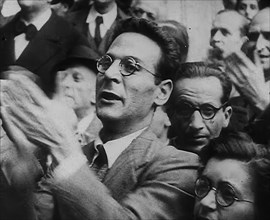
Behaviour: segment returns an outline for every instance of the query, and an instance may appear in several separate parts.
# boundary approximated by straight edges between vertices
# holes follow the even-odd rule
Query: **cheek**
[[[206,126],[206,127],[209,132],[211,136],[211,138],[213,138],[218,137],[222,129],[222,124],[221,119],[217,120],[211,120],[207,121]]]
[[[133,105],[138,105],[142,107],[148,107],[149,105],[153,106],[152,105],[154,98],[155,88],[152,86],[143,87],[139,86],[135,86],[131,88],[127,90],[126,89],[127,96],[130,101]]]
[[[226,208],[222,208],[218,211],[219,217],[220,220],[229,220],[233,219],[238,220],[255,220],[254,209],[246,206],[244,205],[239,205],[241,206],[236,205],[232,205],[232,206]]]

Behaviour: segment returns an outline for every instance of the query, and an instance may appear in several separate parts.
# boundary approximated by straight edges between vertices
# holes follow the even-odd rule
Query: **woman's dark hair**
[[[174,20],[165,20],[163,21],[159,21],[157,22],[160,27],[166,32],[171,35],[179,46],[180,53],[181,55],[179,58],[181,63],[182,63],[186,62],[188,53],[189,45],[189,38],[186,26]]]
[[[201,174],[209,160],[212,158],[221,159],[219,160],[228,159],[233,159],[241,161],[246,163],[250,171],[254,184],[255,194],[256,220],[265,220],[269,219],[270,197],[270,152],[269,147],[263,145],[259,145],[253,142],[251,138],[247,134],[243,133],[233,132],[230,131],[222,133],[220,137],[217,138],[210,141],[209,145],[203,148],[200,154],[201,167],[199,169],[199,174]]]

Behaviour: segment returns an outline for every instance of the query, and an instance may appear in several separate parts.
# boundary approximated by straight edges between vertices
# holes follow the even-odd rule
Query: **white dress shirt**
[[[97,138],[95,142],[95,146],[102,144],[105,150],[108,160],[108,168],[112,168],[111,167],[115,161],[126,148],[130,145],[132,141],[138,137],[146,128],[144,128],[140,130],[123,137],[115,140],[109,141],[104,144],[102,142],[100,138]]]
[[[102,144],[104,147],[108,160],[108,168],[110,168],[123,151],[130,145],[132,141],[138,137],[147,127],[145,127],[145,128],[118,139],[106,142],[104,145],[99,136],[95,141],[94,144],[95,148],[97,145]],[[75,154],[77,155],[72,155],[67,158],[58,165],[54,171],[54,175],[58,180],[62,180],[67,178],[74,174],[77,171],[84,165],[88,162],[86,156],[82,154]]]
[[[29,43],[30,42],[26,39],[26,35],[27,34],[23,33],[14,38],[15,57],[16,61],[20,56]],[[45,11],[40,15],[32,22],[30,23],[32,24],[36,27],[38,31],[42,28],[44,24],[48,21],[51,15],[52,14],[51,9],[49,9]],[[27,25],[31,24],[25,21],[23,20],[21,20]]]
[[[101,14],[96,11],[94,6],[92,6],[89,12],[86,22],[88,24],[89,30],[90,33],[92,37],[95,37],[95,32],[96,24],[95,20],[97,16],[99,16],[103,17],[103,22],[100,26],[100,32],[101,38],[103,38],[108,30],[110,29],[117,16],[117,7],[116,2],[113,7],[109,12],[105,14]]]

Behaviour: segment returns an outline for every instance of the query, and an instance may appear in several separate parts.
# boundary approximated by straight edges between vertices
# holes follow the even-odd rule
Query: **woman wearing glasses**
[[[210,142],[210,144],[202,150],[200,157],[202,165],[199,171],[199,177],[196,181],[195,186],[196,201],[194,211],[195,220],[264,220],[269,219],[270,199],[270,152],[267,147],[253,143],[251,139],[244,135],[239,133],[235,134],[230,133],[222,136]]]

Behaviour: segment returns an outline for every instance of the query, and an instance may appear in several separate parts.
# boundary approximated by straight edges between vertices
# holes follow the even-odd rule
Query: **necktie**
[[[19,35],[23,33],[27,34],[26,35],[26,40],[30,41],[31,40],[33,39],[37,32],[37,31],[36,27],[32,24],[27,25],[23,22],[22,21],[18,21],[16,24],[15,29],[15,36]]]
[[[103,22],[103,17],[99,16],[97,16],[95,20],[96,24],[95,33],[95,39],[94,37],[96,45],[99,46],[100,43],[102,39],[101,37],[100,30],[100,26]]]
[[[97,175],[98,179],[101,181],[102,181],[106,174],[108,169],[108,161],[106,153],[104,148],[103,145],[97,145],[96,150],[97,148],[96,157],[95,155],[91,167]]]

